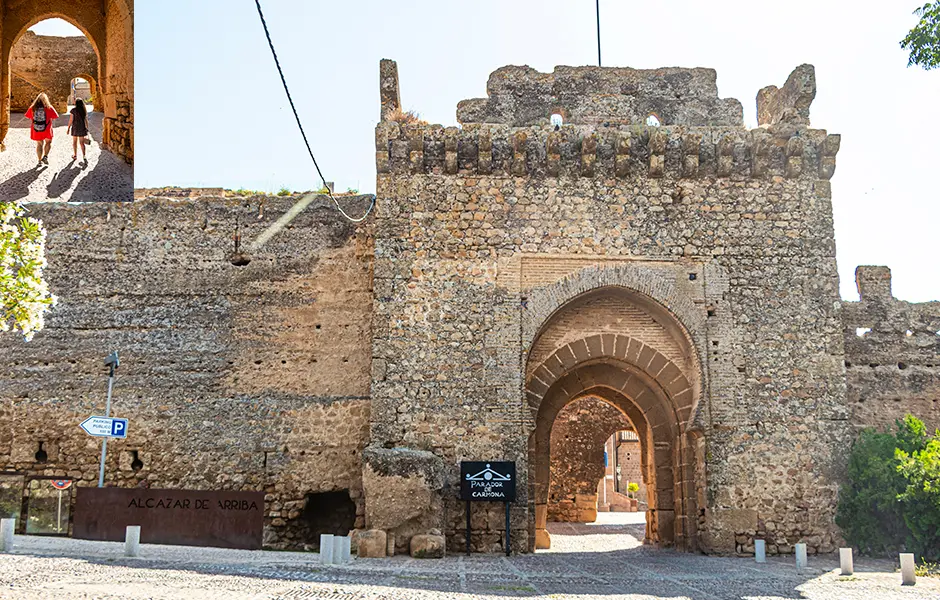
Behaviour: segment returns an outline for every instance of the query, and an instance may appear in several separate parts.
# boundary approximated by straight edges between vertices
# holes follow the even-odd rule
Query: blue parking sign
[[[111,427],[111,437],[126,438],[127,432],[127,419],[116,418],[112,420]]]

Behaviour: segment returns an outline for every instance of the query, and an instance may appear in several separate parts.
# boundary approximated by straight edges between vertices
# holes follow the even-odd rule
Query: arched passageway
[[[568,301],[549,317],[539,331],[529,353],[526,371],[526,396],[536,424],[529,441],[529,499],[534,520],[531,524],[530,548],[549,548],[551,541],[546,526],[550,490],[551,429],[559,413],[571,403],[587,397],[598,398],[617,408],[632,423],[640,442],[642,478],[647,490],[648,509],[645,543],[689,549],[697,548],[697,524],[703,484],[701,437],[692,424],[702,386],[700,362],[688,331],[665,307],[639,292],[621,287],[606,287],[592,290]]]
[[[0,0],[0,144],[5,141],[11,126],[11,111],[24,108],[10,103],[15,81],[22,90],[14,98],[14,103],[23,104],[19,97],[32,87],[46,91],[58,109],[65,109],[69,93],[69,81],[78,75],[98,86],[93,95],[98,99],[98,109],[104,116],[101,140],[101,145],[130,163],[133,163],[133,0],[88,0],[80,2],[69,0]],[[81,31],[94,51],[95,63],[65,70],[62,85],[51,85],[46,81],[50,69],[44,69],[40,78],[36,73],[14,72],[11,63],[14,48],[25,37],[34,41],[35,36],[28,29],[43,21],[56,18],[64,20]]]

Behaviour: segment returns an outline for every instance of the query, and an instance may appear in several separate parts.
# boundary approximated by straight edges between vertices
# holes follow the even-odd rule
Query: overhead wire
[[[256,5],[261,22],[289,103],[311,160],[330,198],[337,209],[346,219],[357,223],[366,219],[371,212],[375,205],[376,199],[375,195],[371,195],[371,202],[369,206],[361,217],[352,217],[342,208],[334,196],[332,189],[328,186],[325,178],[315,158],[304,130],[297,110],[291,95],[262,10],[260,0],[255,0]],[[313,198],[303,198],[303,209],[311,202]]]

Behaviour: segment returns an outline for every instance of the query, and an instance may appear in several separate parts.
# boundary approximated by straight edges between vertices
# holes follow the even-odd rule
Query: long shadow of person
[[[72,161],[68,166],[54,175],[52,180],[47,187],[47,194],[48,198],[57,198],[70,189],[74,180],[79,174],[83,170],[79,162]]]
[[[24,171],[0,183],[0,199],[7,201],[15,201],[26,197],[30,195],[29,186],[37,180],[46,167],[35,167]]]

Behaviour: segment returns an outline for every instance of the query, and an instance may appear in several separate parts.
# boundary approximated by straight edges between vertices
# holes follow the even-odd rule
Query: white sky
[[[740,99],[748,126],[756,125],[754,98],[759,87],[782,84],[793,68],[806,61],[816,66],[818,93],[810,113],[813,126],[843,135],[833,186],[837,244],[843,297],[855,300],[854,269],[857,264],[885,264],[892,267],[895,296],[914,301],[940,299],[938,163],[940,72],[905,67],[907,56],[897,43],[917,21],[911,12],[924,0],[866,1],[800,0],[781,2],[675,0],[665,3],[600,0],[604,65],[649,68],[668,66],[717,68],[720,96]],[[557,65],[596,64],[594,0],[476,0],[472,2],[417,0],[392,5],[380,1],[312,2],[301,0],[263,0],[262,4],[289,83],[316,156],[326,176],[342,190],[374,191],[373,129],[379,115],[378,59],[398,60],[403,105],[432,123],[455,124],[455,106],[460,99],[484,96],[488,73],[505,64],[527,64],[545,72]],[[253,2],[167,0],[139,3],[136,18],[136,186],[199,185],[274,191],[283,186],[302,191],[320,186],[289,111]]]
[[[83,32],[65,20],[57,18],[52,18],[40,22],[28,29],[34,32],[38,35],[51,36],[71,37],[76,36],[84,36]]]

